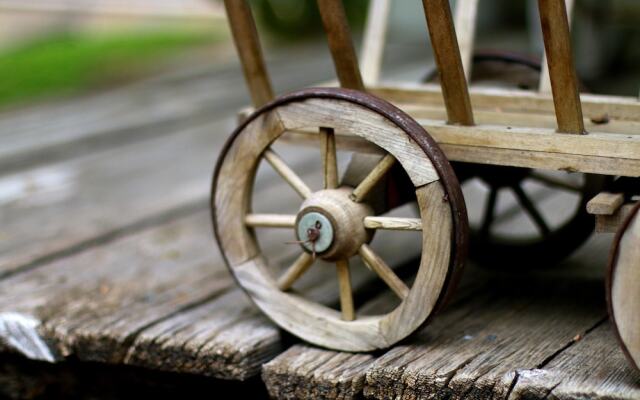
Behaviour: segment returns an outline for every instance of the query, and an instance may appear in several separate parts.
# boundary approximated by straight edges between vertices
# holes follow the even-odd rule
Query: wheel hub
[[[326,260],[333,261],[347,258],[357,253],[360,246],[371,241],[372,233],[365,228],[363,220],[366,216],[373,215],[373,211],[369,205],[352,201],[349,197],[352,189],[344,187],[343,188],[323,190],[316,192],[303,202],[296,219],[296,234],[298,240],[305,251],[316,254]]]

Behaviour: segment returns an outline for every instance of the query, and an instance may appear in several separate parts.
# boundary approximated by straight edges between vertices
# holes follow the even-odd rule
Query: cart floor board
[[[163,82],[163,90],[141,85],[135,99],[149,99],[144,118],[115,100],[128,97],[123,92],[97,99],[85,99],[56,108],[22,111],[14,120],[3,114],[0,135],[9,139],[0,156],[0,348],[28,359],[56,363],[71,359],[75,365],[109,364],[109,368],[133,368],[199,375],[208,379],[246,380],[254,385],[260,375],[273,397],[281,398],[320,396],[331,398],[373,397],[378,398],[460,397],[483,398],[489,395],[516,398],[639,398],[640,381],[628,368],[610,330],[603,302],[602,278],[609,238],[594,239],[563,268],[526,277],[508,274],[500,277],[471,268],[455,300],[432,324],[402,344],[376,354],[354,354],[333,352],[304,345],[282,332],[261,315],[234,284],[213,242],[207,200],[214,159],[228,134],[239,99],[212,97],[201,78],[226,87],[239,81],[241,72],[212,78],[198,72],[191,76]],[[328,76],[331,68],[310,56],[304,67],[275,75],[285,78],[278,88],[299,86]],[[264,173],[255,194],[283,208],[290,194],[273,171]],[[304,283],[314,297],[330,303],[337,299],[337,286],[321,272]],[[366,296],[358,299],[372,309],[385,301],[385,295],[376,296],[367,277],[354,274],[354,287]],[[294,150],[287,158],[302,176],[314,177],[319,169]],[[389,241],[384,256],[404,263],[405,254]],[[179,101],[161,96],[174,84],[181,86]],[[273,248],[272,256],[286,261],[295,257],[295,247],[284,253]],[[151,114],[168,110],[166,125],[159,126]],[[197,93],[186,109],[172,108],[172,101],[187,102],[190,93]],[[33,140],[49,130],[58,132],[44,141]],[[263,247],[267,252],[277,239],[267,237]],[[211,115],[202,110],[220,106]],[[161,136],[146,133],[162,128]],[[83,117],[78,121],[69,115],[74,112]],[[128,112],[120,121],[113,115]],[[63,114],[68,118],[49,124]]]

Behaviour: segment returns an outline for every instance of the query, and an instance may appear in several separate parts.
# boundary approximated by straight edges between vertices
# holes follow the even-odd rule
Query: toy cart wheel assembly
[[[459,186],[451,167],[437,145],[415,121],[389,103],[360,92],[342,89],[308,89],[281,97],[254,113],[235,131],[220,157],[213,183],[213,219],[218,241],[231,270],[238,282],[263,312],[281,326],[309,342],[346,351],[360,351],[384,348],[403,339],[419,327],[440,305],[463,262],[466,231],[466,214]],[[368,246],[376,230],[422,230],[422,256],[412,286],[407,286],[387,263]],[[319,136],[324,182],[322,189],[313,191],[271,147],[285,131],[309,130]],[[388,314],[360,317],[354,306],[350,280],[351,260],[358,257],[401,299],[399,305]],[[252,214],[251,197],[255,173],[262,158],[301,196],[301,206],[289,214]],[[391,170],[397,163],[409,177],[420,209],[420,218],[387,217],[375,213],[373,190]],[[359,137],[381,149],[384,155],[357,186],[351,187],[339,182],[334,132]],[[335,264],[341,313],[288,290],[310,268],[328,268],[313,261],[317,258]],[[256,241],[254,229],[275,228],[290,229],[300,243],[300,255],[280,276],[274,276],[276,268],[267,264]]]
[[[481,205],[481,213],[469,213],[472,222],[470,247],[486,266],[540,266],[556,262],[578,248],[594,228],[583,208],[596,217],[596,232],[620,230],[612,253],[608,291],[610,311],[625,351],[636,367],[640,356],[638,273],[640,222],[637,190],[640,173],[640,104],[636,98],[580,94],[573,60],[567,11],[564,1],[538,1],[547,68],[541,71],[539,90],[530,90],[531,83],[516,88],[467,86],[473,58],[473,23],[478,0],[464,0],[456,13],[457,34],[448,0],[422,0],[440,83],[386,87],[378,82],[389,0],[372,0],[360,70],[341,0],[317,0],[340,88],[307,89],[274,98],[249,6],[244,0],[225,0],[225,6],[256,112],[247,113],[221,153],[214,175],[211,204],[216,239],[233,276],[257,306],[279,326],[314,344],[338,350],[361,351],[386,348],[402,340],[432,318],[452,291],[464,260],[469,226],[461,188],[448,160],[455,163],[461,181],[484,181],[485,196],[465,195],[471,206]],[[269,165],[299,196],[299,206],[285,212],[267,213],[257,209],[252,190],[262,178],[260,165]],[[372,240],[396,230],[415,231],[420,238],[419,262],[405,278],[390,257],[373,248]],[[307,175],[298,175],[279,151],[281,142],[304,145],[320,158],[316,171],[322,171],[323,185],[306,183]],[[281,268],[260,247],[266,229],[288,230],[289,241],[295,241],[297,255]],[[363,307],[354,295],[356,270],[367,272],[366,266],[394,297],[380,296],[372,308]],[[392,213],[410,198],[417,200],[419,218],[400,217]],[[527,219],[533,235],[521,237],[515,224],[502,224],[511,213]],[[306,279],[335,291],[321,300],[303,285]],[[337,153],[353,151],[348,167],[341,177]],[[564,193],[574,199],[570,211],[566,201],[551,202],[543,196]],[[500,203],[502,192],[510,192],[512,210]],[[565,222],[551,223],[543,216],[548,210]]]

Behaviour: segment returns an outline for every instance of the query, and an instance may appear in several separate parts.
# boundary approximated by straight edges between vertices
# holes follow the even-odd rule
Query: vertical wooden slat
[[[360,66],[362,73],[362,77],[366,86],[378,84],[383,57],[390,5],[391,0],[371,0],[369,6],[367,21],[364,34]]]
[[[249,6],[246,0],[224,0],[225,7],[236,47],[241,61],[245,77],[254,106],[259,107],[272,100],[274,96],[262,53],[255,23]]]
[[[479,0],[457,0],[455,11],[455,27],[457,34],[457,38],[460,51],[463,69],[468,83],[470,80],[472,69],[472,63],[474,48],[474,41],[478,4]]]
[[[441,85],[449,123],[464,125],[474,125],[474,120],[467,85],[463,70],[462,62],[448,0],[423,0],[423,4],[434,54],[440,75]]]
[[[551,86],[548,67],[547,62],[546,51],[545,53],[541,64],[542,68],[539,85],[539,92],[544,93],[551,93]],[[568,18],[569,28],[571,28],[572,17],[573,13],[574,0],[565,0],[566,11]]]
[[[360,90],[364,90],[364,87],[358,64],[356,53],[353,44],[342,0],[318,0],[317,2],[325,31],[327,36],[330,49],[338,78],[342,87]]]
[[[577,80],[571,49],[569,27],[565,5],[563,0],[538,0],[539,11],[552,90],[558,127],[558,132],[566,133],[581,134],[585,132],[584,128],[581,105],[578,91]]]

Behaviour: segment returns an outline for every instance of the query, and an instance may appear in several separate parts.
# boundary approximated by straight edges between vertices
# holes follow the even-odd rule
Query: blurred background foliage
[[[73,1],[69,0],[49,0],[47,4],[59,3],[70,7],[60,10],[38,9],[45,3],[35,0],[0,0],[0,109],[58,96],[72,95],[134,81],[179,64],[232,62],[235,58],[221,0],[132,0],[126,3],[110,0]],[[637,96],[640,74],[640,0],[576,0],[573,22],[574,49],[579,76],[593,91]],[[477,26],[477,48],[514,51],[534,57],[541,57],[542,47],[536,0],[517,1],[507,0],[481,0]],[[316,0],[250,0],[268,56],[271,46],[285,46],[290,43],[318,42],[324,40]],[[387,39],[390,46],[403,47],[428,60],[430,52],[421,1],[395,0],[392,5]],[[369,0],[344,0],[345,8],[358,46],[367,13]],[[109,3],[126,5],[125,9],[109,10]],[[106,5],[104,10],[95,10],[94,4]]]

